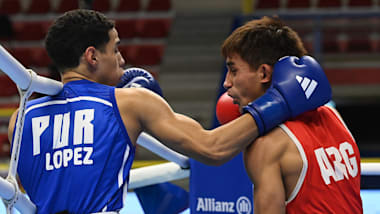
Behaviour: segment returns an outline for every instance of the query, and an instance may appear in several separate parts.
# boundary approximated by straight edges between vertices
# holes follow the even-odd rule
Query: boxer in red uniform
[[[360,197],[360,159],[358,147],[343,121],[335,110],[326,106],[304,114],[293,120],[290,120],[281,125],[281,135],[284,131],[288,136],[284,138],[284,144],[295,144],[302,161],[302,169],[295,187],[289,184],[289,189],[293,189],[286,201],[286,209],[287,213],[320,213],[318,212],[327,213],[327,211],[334,213],[362,213],[362,207]],[[292,155],[292,151],[288,152],[285,148],[284,154]]]
[[[244,162],[246,170],[254,185],[254,214],[284,213],[363,213],[360,192],[360,156],[358,148],[348,129],[336,111],[328,107],[323,106],[295,117],[278,126],[268,126],[265,122],[261,123],[257,121],[258,127],[262,127],[265,134],[254,141],[244,152]],[[282,79],[289,74],[286,61],[293,59],[299,69],[303,69],[303,63],[310,65],[314,62],[305,56],[307,53],[297,33],[277,19],[265,17],[258,20],[251,21],[234,31],[225,41],[222,47],[222,53],[225,58],[228,70],[224,84],[228,94],[232,99],[234,103],[239,105],[240,112],[250,112],[256,114],[245,106],[252,101],[263,106],[271,106],[275,99],[270,102],[262,102],[262,94],[272,94],[273,87],[279,77]],[[298,83],[289,87],[283,82],[277,85],[277,89],[273,94],[281,94],[298,87],[302,88],[305,98],[309,99],[318,87],[320,82],[306,76],[307,72],[301,75],[295,75]],[[275,116],[278,112],[274,110],[265,116]],[[303,105],[295,100],[288,102],[294,105]],[[286,56],[296,56],[300,59],[290,57],[282,58]],[[266,121],[273,121],[268,118],[262,118]]]

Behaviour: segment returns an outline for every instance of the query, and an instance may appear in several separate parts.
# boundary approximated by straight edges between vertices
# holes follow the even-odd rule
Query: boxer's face
[[[226,62],[228,70],[223,86],[227,89],[228,95],[232,97],[235,104],[239,105],[241,111],[241,108],[262,95],[265,91],[261,81],[262,79],[260,72],[253,68],[246,62],[237,54],[232,54],[231,56],[227,57]]]
[[[97,76],[100,83],[108,85],[116,85],[120,79],[123,73],[123,66],[126,64],[121,54],[118,49],[118,44],[119,46],[120,40],[118,34],[114,27],[109,33],[110,38],[109,42],[105,45],[105,51],[98,51],[97,57],[98,63]]]

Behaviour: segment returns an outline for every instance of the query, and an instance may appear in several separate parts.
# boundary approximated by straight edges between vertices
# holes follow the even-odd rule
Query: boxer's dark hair
[[[240,55],[244,61],[254,68],[257,68],[259,65],[264,64],[274,65],[282,56],[296,56],[300,57],[308,54],[300,38],[297,33],[277,18],[273,17],[265,17],[267,16],[257,20],[252,20],[235,30],[224,42],[221,49],[222,55],[226,58],[235,53]]]
[[[49,55],[54,63],[62,73],[63,69],[72,68],[78,66],[80,58],[88,47],[92,46],[101,51],[104,51],[105,45],[110,41],[109,32],[115,25],[113,21],[108,19],[101,13],[92,10],[80,9],[65,12],[62,16],[58,17],[50,28],[45,39],[45,46]]]

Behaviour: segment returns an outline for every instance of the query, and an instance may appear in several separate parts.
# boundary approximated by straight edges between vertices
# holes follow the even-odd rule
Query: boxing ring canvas
[[[362,198],[363,202],[363,206],[364,214],[376,214],[380,213],[380,205],[379,201],[380,197],[380,190],[362,190],[361,193]],[[140,204],[136,195],[132,192],[131,192],[127,194],[126,201],[126,207],[123,208],[120,212],[120,214],[144,214],[143,209]],[[5,208],[3,204],[0,204],[0,213],[5,213]],[[188,209],[179,214],[190,214],[190,209]],[[17,212],[16,210],[15,214],[19,214],[18,210]]]

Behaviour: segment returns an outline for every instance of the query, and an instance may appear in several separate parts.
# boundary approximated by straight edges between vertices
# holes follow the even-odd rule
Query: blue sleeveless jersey
[[[58,95],[45,97],[28,102],[27,107],[18,167],[18,174],[24,188],[31,199],[36,205],[39,213],[53,213],[66,210],[72,213],[87,213],[105,211],[117,211],[121,209],[126,196],[129,173],[134,157],[135,151],[121,118],[114,95],[115,88],[84,80],[68,82]]]

